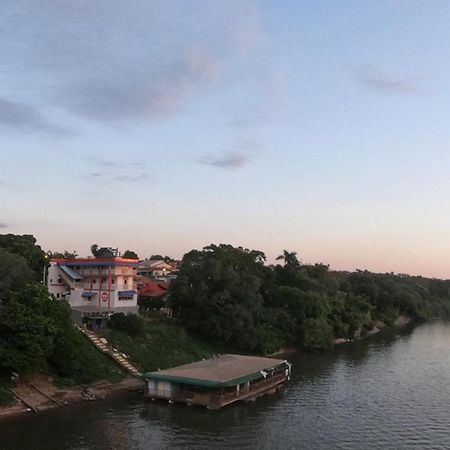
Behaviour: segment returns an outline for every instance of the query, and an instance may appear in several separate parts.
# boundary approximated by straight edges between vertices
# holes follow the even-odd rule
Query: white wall
[[[126,300],[119,300],[119,291],[132,290],[136,289],[133,277],[134,272],[128,268],[124,267],[115,267],[111,269],[111,275],[113,278],[115,274],[120,273],[115,280],[115,284],[111,284],[111,290],[108,292],[108,283],[103,283],[100,287],[99,282],[99,273],[97,269],[93,275],[97,282],[92,284],[92,291],[95,294],[89,299],[82,297],[82,293],[90,290],[86,283],[84,289],[82,283],[69,282],[56,263],[51,263],[48,271],[47,284],[50,293],[61,299],[66,298],[72,307],[95,306],[114,308],[137,308],[137,294],[134,294],[132,299]],[[106,301],[103,302],[102,293],[106,293]],[[62,295],[71,292],[65,297]],[[123,283],[126,277],[127,283]]]

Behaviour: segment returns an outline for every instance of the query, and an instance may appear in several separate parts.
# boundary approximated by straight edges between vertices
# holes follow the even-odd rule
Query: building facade
[[[71,308],[73,317],[76,322],[85,324],[94,329],[105,326],[106,320],[115,312],[132,313],[137,313],[137,292],[135,286],[137,260],[115,257],[113,258],[87,258],[65,259],[54,259],[50,261],[50,266],[47,273],[47,285],[50,293],[58,299],[67,300]]]

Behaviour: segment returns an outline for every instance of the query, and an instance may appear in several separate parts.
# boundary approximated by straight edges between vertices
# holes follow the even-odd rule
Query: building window
[[[60,279],[59,277],[57,283],[60,284],[62,283],[61,277]]]
[[[52,283],[52,281],[54,280],[50,279],[50,283]]]
[[[57,299],[61,298],[60,297],[60,295],[58,292],[56,295]]]
[[[113,278],[112,277],[111,283],[114,284],[115,283],[115,279]]]
[[[127,279],[124,279],[124,284],[127,284]]]

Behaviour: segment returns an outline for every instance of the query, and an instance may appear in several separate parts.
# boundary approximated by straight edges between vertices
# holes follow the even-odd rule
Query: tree
[[[328,348],[333,345],[333,339],[332,328],[326,320],[325,318],[316,319],[310,318],[306,319],[303,327],[303,345],[306,349],[311,350],[319,350]]]
[[[48,304],[51,300],[45,287],[36,284],[27,286],[20,290],[10,294],[2,303],[0,310],[0,367],[4,370],[12,370],[22,373],[45,370],[47,366],[47,357],[53,350],[53,340],[56,330],[51,317],[47,314],[49,310]]]
[[[109,258],[118,257],[119,253],[118,248],[106,247],[100,247],[96,244],[91,245],[91,251],[93,255],[97,258]]]
[[[47,251],[46,255],[48,259],[73,259],[77,258],[78,254],[75,249],[71,252],[66,250],[63,251],[65,252],[58,252]]]
[[[167,263],[170,262],[174,261],[175,260],[171,257],[166,255],[167,256],[163,256],[159,254],[153,254],[155,255],[151,255],[149,258],[150,261],[163,261]]]
[[[260,291],[261,283],[261,273],[263,269],[260,252],[255,253],[243,248],[235,248],[230,245],[220,244],[207,246],[201,251],[194,250],[184,255],[179,276],[173,283],[170,298],[175,313],[187,328],[196,333],[221,345],[243,351],[256,351],[264,348],[264,333],[260,333],[263,323],[263,298]]]
[[[149,257],[149,260],[158,260],[156,261],[164,260],[165,257],[159,254],[154,254]]]
[[[27,264],[34,274],[34,281],[41,281],[43,277],[43,269],[49,265],[45,254],[42,250],[40,246],[36,244],[36,239],[31,235],[21,235],[7,234],[5,235],[0,235],[0,248],[5,250],[10,253],[22,256],[26,260]]]
[[[0,301],[4,299],[8,292],[12,290],[16,290],[33,281],[35,277],[33,272],[29,267],[25,258],[17,254],[11,253],[3,249],[0,249]]]
[[[131,259],[139,259],[138,255],[133,251],[129,250],[127,250],[123,253],[122,257],[124,258]]]
[[[287,266],[294,268],[298,268],[300,267],[300,263],[297,257],[297,252],[290,252],[286,250],[283,250],[283,254],[278,256],[276,259],[279,260],[284,260],[284,264]]]

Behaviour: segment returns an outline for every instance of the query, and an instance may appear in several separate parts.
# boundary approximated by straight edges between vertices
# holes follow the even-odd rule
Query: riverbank
[[[16,415],[26,414],[39,412],[54,408],[62,408],[71,407],[81,403],[103,400],[116,393],[127,391],[144,390],[144,380],[132,377],[127,377],[116,383],[105,380],[97,382],[87,386],[77,386],[64,388],[56,386],[51,378],[42,375],[20,382],[10,390],[15,399],[13,404],[0,408],[0,418],[9,417]]]
[[[55,383],[51,377],[43,375],[33,377],[22,381],[8,391],[14,395],[13,403],[6,406],[0,407],[0,418],[24,413],[37,412],[52,408],[71,406],[88,401],[101,400],[117,392],[128,390],[136,390],[145,388],[143,379],[130,377],[124,378],[123,370],[108,356],[103,354],[83,336],[82,343],[95,357],[94,362],[101,360],[108,367],[101,374],[114,375],[106,379],[92,383],[78,383],[69,387],[61,386],[60,382]],[[188,334],[183,327],[174,321],[168,321],[157,318],[142,317],[142,332],[135,335],[130,335],[122,331],[110,328],[100,333],[113,348],[127,354],[132,362],[143,372],[171,367],[196,361],[220,352],[216,348]]]
[[[217,352],[211,346],[188,335],[180,325],[163,321],[155,320],[146,322],[145,331],[141,336],[129,336],[124,333],[109,329],[105,334],[113,345],[129,354],[134,363],[145,371],[160,369],[195,361],[209,356]],[[0,407],[0,418],[23,414],[43,411],[52,408],[58,408],[71,407],[81,403],[105,399],[116,393],[132,390],[144,390],[144,381],[138,378],[127,377],[120,381],[115,382],[104,380],[92,384],[69,387],[57,386],[49,376],[42,375],[21,382],[11,390],[15,398],[14,404],[4,407]],[[405,316],[399,316],[394,323],[394,327],[402,327],[410,323],[411,319]],[[284,348],[269,356],[284,355],[295,353],[298,349],[290,348]],[[376,334],[383,328],[388,326],[383,323],[377,323],[373,330],[366,337]],[[341,344],[350,340],[336,340]]]
[[[342,338],[336,338],[333,344],[338,345],[352,342],[356,340],[365,339],[377,334],[382,330],[390,326],[381,321],[376,321],[372,329],[368,330],[363,337],[360,332],[356,335],[354,339]],[[391,326],[399,328],[407,325],[412,321],[411,317],[404,315],[399,315]]]

